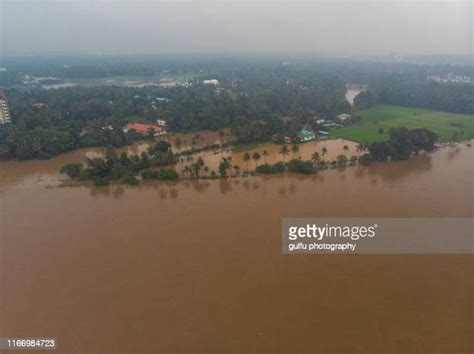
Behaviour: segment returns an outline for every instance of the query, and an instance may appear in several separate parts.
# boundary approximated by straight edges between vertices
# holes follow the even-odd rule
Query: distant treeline
[[[407,106],[420,107],[455,113],[466,114],[474,114],[474,85],[445,85],[433,83],[432,84],[416,85],[402,85],[388,86],[381,89],[376,94],[378,103]]]
[[[474,113],[474,88],[470,86],[430,84],[426,75],[452,72],[463,75],[473,69],[442,65],[421,65],[330,60],[296,60],[287,62],[277,59],[233,59],[159,58],[78,58],[56,57],[58,58],[6,59],[3,64],[8,70],[0,73],[0,83],[7,86],[6,93],[10,103],[13,123],[0,126],[0,158],[14,157],[23,159],[46,158],[83,146],[122,146],[142,138],[133,132],[123,133],[122,128],[126,122],[137,120],[153,123],[158,119],[165,119],[172,131],[192,131],[230,127],[239,142],[256,142],[270,139],[273,134],[293,134],[300,124],[310,122],[316,117],[330,120],[352,109],[345,99],[345,84],[351,82],[369,85],[369,91],[356,98],[355,109],[364,109],[376,103],[423,107],[458,113]],[[185,75],[190,86],[129,88],[105,86],[97,87],[77,87],[54,90],[35,89],[16,86],[25,74],[58,77],[65,80],[69,78],[82,79],[128,75],[163,77]],[[218,79],[219,86],[202,84],[202,79]],[[284,123],[281,117],[292,116],[293,121]],[[163,97],[170,100],[156,100]]]
[[[131,143],[140,137],[135,134],[121,132],[126,121],[138,119],[154,123],[158,119],[165,119],[172,131],[192,131],[233,127],[238,139],[242,141],[257,141],[268,138],[274,133],[283,129],[279,119],[284,116],[311,117],[316,114],[329,119],[350,109],[344,98],[345,89],[344,82],[327,75],[323,75],[299,68],[272,67],[259,69],[251,68],[237,72],[229,77],[220,77],[220,86],[205,85],[198,80],[192,81],[190,87],[179,86],[170,88],[152,87],[136,88],[114,87],[78,87],[53,90],[31,89],[9,89],[7,93],[11,107],[13,124],[0,126],[0,157],[35,158],[46,158],[82,146],[119,146]],[[169,98],[168,103],[156,98]]]

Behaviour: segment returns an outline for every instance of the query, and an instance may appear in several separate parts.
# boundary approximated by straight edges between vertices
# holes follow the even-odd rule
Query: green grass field
[[[462,139],[474,139],[474,115],[463,115],[418,108],[405,107],[385,105],[378,105],[369,109],[358,112],[362,119],[360,123],[354,126],[334,130],[330,134],[330,138],[342,138],[358,142],[364,142],[369,143],[388,139],[388,130],[393,127],[406,127],[411,129],[418,128],[425,128],[437,133],[439,142],[446,142],[452,140],[453,134],[456,130]],[[382,126],[387,133],[381,135],[378,131]]]

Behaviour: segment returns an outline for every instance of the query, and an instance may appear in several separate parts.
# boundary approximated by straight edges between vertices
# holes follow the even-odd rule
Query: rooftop
[[[133,129],[141,133],[149,133],[147,132],[151,129],[153,129],[157,132],[159,132],[163,131],[163,128],[157,125],[153,125],[140,123],[129,123],[131,124],[127,124],[125,128],[128,129]]]
[[[314,132],[311,131],[306,129],[301,129],[297,134],[305,136],[314,135]]]

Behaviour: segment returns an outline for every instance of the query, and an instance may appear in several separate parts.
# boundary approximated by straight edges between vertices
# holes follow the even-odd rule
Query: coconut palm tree
[[[219,165],[219,170],[221,177],[225,178],[226,176],[227,178],[227,171],[231,166],[231,159],[230,157],[228,158],[223,157]]]
[[[247,152],[246,152],[243,157],[243,158],[247,165],[247,172],[249,168],[249,166],[248,165],[251,158],[250,154]]]
[[[182,142],[180,138],[178,138],[180,137],[176,138],[175,143],[175,145],[178,151],[180,151],[182,144]]]
[[[209,171],[209,167],[208,166],[204,166],[203,169],[204,173],[205,171],[206,177],[208,175]]]
[[[349,149],[349,146],[347,145],[345,145],[343,146],[344,154],[346,154]]]
[[[313,161],[314,165],[318,165],[320,161],[320,156],[319,152],[314,152],[311,156],[311,160]]]
[[[203,161],[202,157],[199,157],[196,162],[191,165],[191,168],[194,173],[194,174],[196,178],[199,178],[199,174],[200,170],[204,167],[204,159]]]
[[[235,171],[236,176],[239,176],[240,174],[240,166],[238,165],[234,165],[233,167]]]
[[[259,161],[261,157],[259,153],[257,152],[255,152],[252,156],[252,158],[255,162],[256,163],[256,167],[258,167],[258,159]]]
[[[265,164],[267,164],[267,157],[269,154],[267,150],[263,150],[262,154],[264,157]]]
[[[295,154],[299,152],[299,148],[297,144],[296,144],[292,145],[292,146],[291,150],[293,154],[293,159],[295,156]]]
[[[324,157],[328,152],[327,148],[325,147],[323,147],[322,150],[323,161],[324,161]]]
[[[183,175],[187,174],[191,174],[191,170],[192,171],[190,166],[188,165],[186,165],[183,170]]]
[[[285,156],[289,154],[289,150],[287,145],[283,145],[280,150],[279,153],[280,154],[283,156],[283,161],[285,161]]]

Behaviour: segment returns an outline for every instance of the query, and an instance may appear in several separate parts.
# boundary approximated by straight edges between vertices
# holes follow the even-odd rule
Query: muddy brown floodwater
[[[403,162],[375,163],[368,167],[328,170],[314,176],[285,175],[171,183],[148,183],[135,187],[117,185],[101,188],[81,187],[45,188],[58,183],[57,169],[63,164],[95,152],[82,150],[47,161],[11,162],[0,163],[1,228],[0,232],[0,336],[49,336],[58,338],[58,353],[407,353],[472,353],[474,260],[472,255],[281,255],[281,217],[473,217],[474,148],[458,145]]]

